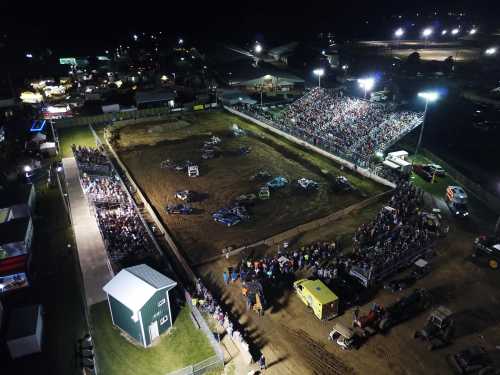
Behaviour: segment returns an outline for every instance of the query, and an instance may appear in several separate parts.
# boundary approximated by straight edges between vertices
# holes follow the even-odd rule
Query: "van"
[[[333,318],[339,314],[339,298],[320,280],[300,279],[293,284],[298,296],[307,306],[311,308],[316,317],[321,320],[328,320]]]

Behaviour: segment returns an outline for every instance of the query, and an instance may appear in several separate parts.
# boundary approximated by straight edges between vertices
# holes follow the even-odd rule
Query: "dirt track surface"
[[[222,249],[229,246],[233,248],[253,243],[301,224],[327,215],[365,199],[372,191],[367,194],[332,192],[331,178],[322,174],[320,168],[338,174],[337,166],[332,163],[317,165],[290,154],[287,148],[276,146],[272,136],[252,133],[244,137],[234,137],[229,130],[231,116],[216,114],[216,117],[200,117],[208,123],[189,123],[183,120],[180,127],[165,133],[159,125],[152,125],[137,129],[128,127],[121,131],[120,156],[186,255],[190,262],[195,263],[212,256],[220,254]],[[229,228],[213,220],[210,214],[227,205],[240,194],[256,193],[263,182],[249,180],[260,169],[268,170],[273,176],[283,175],[291,182],[285,188],[271,191],[271,200],[258,202],[250,208],[251,220]],[[191,204],[196,211],[191,215],[168,215],[165,210],[166,205],[180,203],[174,196],[176,191],[186,189],[204,194],[205,198]],[[200,178],[189,178],[186,173],[160,168],[161,162],[166,159],[179,160],[188,160],[198,163],[200,168]],[[200,148],[210,137],[210,133],[222,138],[221,151],[222,155],[212,160],[202,160]],[[299,192],[294,182],[303,176],[320,183],[318,191],[310,193]],[[251,152],[245,156],[238,155],[239,146],[251,147]],[[376,193],[384,189],[361,180]],[[152,144],[139,146],[138,141]],[[163,142],[156,143],[159,138]]]
[[[500,294],[498,290],[499,273],[479,266],[470,262],[471,242],[475,236],[474,230],[460,223],[452,222],[452,228],[448,237],[440,241],[436,246],[437,256],[432,260],[433,272],[414,286],[428,289],[432,296],[433,308],[393,328],[385,335],[376,335],[368,339],[359,350],[343,351],[334,343],[328,341],[327,336],[336,320],[350,326],[352,314],[350,310],[329,322],[319,322],[290,289],[275,291],[263,318],[259,318],[253,313],[246,312],[239,282],[226,286],[222,282],[222,271],[229,266],[235,264],[237,260],[224,260],[201,267],[199,271],[212,290],[219,291],[222,299],[249,334],[254,345],[264,353],[270,366],[265,374],[336,374],[328,364],[339,367],[339,373],[352,374],[439,375],[454,374],[447,362],[447,356],[473,344],[484,346],[495,360],[500,361],[497,345],[500,345]],[[430,310],[443,304],[455,312],[456,336],[452,345],[432,352],[428,351],[425,343],[413,339],[414,331],[423,327]],[[394,294],[381,289],[370,302],[360,308],[362,313],[367,313],[373,301],[387,306],[401,296],[410,294],[411,289]],[[319,239],[335,237],[335,223],[330,229],[332,233],[319,232]],[[366,221],[364,217],[358,220],[353,217],[348,220],[353,228],[357,221]],[[339,222],[342,233],[347,230],[346,226]],[[260,251],[271,252],[275,250],[269,249]],[[308,236],[307,240],[312,240],[313,236]]]

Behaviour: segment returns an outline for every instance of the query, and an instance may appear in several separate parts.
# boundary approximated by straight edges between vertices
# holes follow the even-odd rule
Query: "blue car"
[[[277,176],[270,181],[266,183],[266,187],[267,186],[271,189],[277,189],[282,188],[288,184],[288,181],[285,177],[281,176]]]
[[[168,205],[166,209],[167,213],[170,214],[185,214],[183,215],[191,214],[193,210],[191,206],[184,204],[177,204],[175,205]]]

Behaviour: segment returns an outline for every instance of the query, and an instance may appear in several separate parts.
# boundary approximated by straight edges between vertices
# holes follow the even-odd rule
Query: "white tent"
[[[45,142],[40,145],[40,152],[49,154],[49,155],[53,156],[57,154],[57,151],[55,142]]]
[[[35,142],[39,143],[44,142],[46,141],[47,137],[46,135],[40,132],[39,132],[32,137],[32,141]]]
[[[42,332],[43,328],[42,307],[41,305],[33,305],[20,308],[13,309],[10,314],[10,318],[7,325],[6,341],[11,357],[15,359],[21,357],[31,354],[41,352],[42,348]]]

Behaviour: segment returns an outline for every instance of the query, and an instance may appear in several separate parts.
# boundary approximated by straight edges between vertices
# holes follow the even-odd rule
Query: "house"
[[[25,217],[10,220],[0,224],[0,294],[28,286],[28,280],[27,276],[29,264],[31,243],[33,234],[33,229],[31,217]]]
[[[34,207],[36,195],[34,186],[34,184],[18,186],[12,188],[0,189],[0,225],[5,222],[15,219],[29,217]]]
[[[30,251],[33,234],[33,227],[31,217],[21,217],[6,221],[0,224],[0,262],[9,257],[11,257],[26,254]]]
[[[177,283],[147,265],[143,264],[122,269],[116,276],[102,288],[106,292],[113,324],[127,334],[144,347],[149,347],[153,341],[172,326],[172,317],[169,291],[175,287]]]
[[[9,352],[12,358],[19,358],[30,354],[42,352],[42,337],[43,327],[42,306],[40,305],[33,305],[11,310],[9,319],[7,325],[7,330],[5,338]]]

